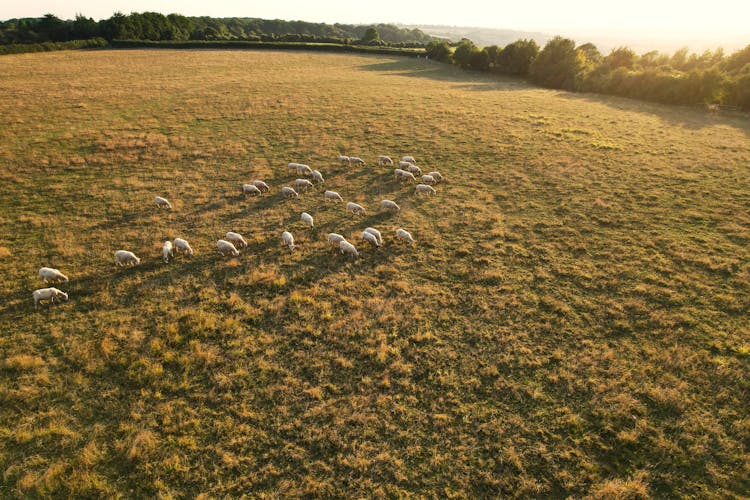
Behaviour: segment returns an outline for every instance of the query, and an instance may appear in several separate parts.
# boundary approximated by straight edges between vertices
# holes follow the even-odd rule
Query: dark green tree
[[[432,41],[427,44],[426,49],[426,55],[431,59],[442,62],[449,63],[452,61],[452,57],[451,50],[447,42]]]
[[[539,47],[534,40],[521,39],[514,42],[504,47],[495,60],[496,71],[506,74],[524,76],[528,75],[530,67],[533,62],[539,55]]]
[[[472,69],[472,62],[480,50],[471,40],[465,38],[460,41],[453,54],[453,59],[457,65],[465,69]]]

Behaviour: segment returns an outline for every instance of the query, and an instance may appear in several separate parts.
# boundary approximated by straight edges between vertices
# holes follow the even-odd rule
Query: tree
[[[632,49],[625,47],[619,47],[612,50],[605,60],[612,69],[621,68],[632,69],[636,59],[636,54]]]
[[[531,39],[522,39],[514,42],[503,48],[496,58],[495,62],[496,70],[505,74],[526,76],[529,72],[530,67],[533,62],[539,55],[539,48],[535,41]]]
[[[529,76],[533,83],[552,88],[561,88],[569,90],[579,90],[583,76],[582,72],[585,61],[585,56],[575,51],[575,41],[558,36],[547,43],[531,66]]]
[[[369,27],[365,32],[362,39],[363,42],[368,43],[375,41],[380,41],[380,37],[379,33],[375,27]]]
[[[451,50],[447,42],[432,41],[427,44],[426,49],[426,55],[431,59],[442,62],[450,63],[452,58]]]
[[[465,69],[469,69],[472,68],[472,61],[476,56],[474,55],[480,51],[476,45],[471,40],[464,38],[459,44],[453,54],[453,58],[456,64]]]

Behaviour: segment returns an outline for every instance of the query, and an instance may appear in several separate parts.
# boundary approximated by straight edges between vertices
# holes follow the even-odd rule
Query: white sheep
[[[358,251],[354,245],[345,240],[339,242],[339,247],[342,254],[346,254],[353,255],[355,259],[359,257]]]
[[[411,172],[405,171],[402,170],[400,174],[400,180],[404,181],[403,180],[416,182],[416,178],[415,177]]]
[[[68,294],[54,287],[44,288],[35,290],[32,295],[34,302],[35,309],[37,309],[39,302],[49,300],[51,304],[57,300],[62,299],[68,301]]]
[[[394,179],[398,180],[401,178],[402,174],[406,173],[406,171],[400,168],[397,168],[393,170],[394,175]]]
[[[426,175],[422,175],[421,179],[422,183],[427,184],[434,184],[437,182],[435,178],[428,174],[424,174]]]
[[[269,186],[263,181],[261,180],[255,180],[250,183],[252,184],[258,188],[261,192],[269,192],[270,190]]]
[[[292,251],[293,251],[295,245],[294,244],[294,240],[293,236],[290,232],[286,231],[284,231],[281,236],[281,240],[284,245],[288,246],[291,252]]]
[[[350,164],[350,160],[349,156],[343,155],[338,156],[338,158],[339,164]]]
[[[401,160],[404,161],[409,162],[416,165],[417,162],[413,156],[407,155],[409,156],[403,156]]]
[[[412,163],[407,161],[402,160],[400,161],[399,162],[399,167],[402,168],[407,168],[412,165],[413,165]]]
[[[171,241],[168,240],[164,242],[162,249],[162,254],[164,262],[167,263],[169,262],[169,258],[174,256],[174,249],[173,245]]]
[[[172,206],[170,202],[165,198],[159,196],[155,196],[154,200],[158,208],[166,208],[171,210]]]
[[[440,172],[435,171],[433,172],[429,172],[427,175],[431,176],[436,182],[440,182],[444,179]]]
[[[301,190],[311,187],[313,187],[313,183],[307,179],[298,178],[300,179],[296,179],[294,183],[296,189]]]
[[[231,242],[221,239],[217,241],[217,247],[219,252],[222,256],[226,256],[228,254],[236,257],[240,255],[239,251],[237,249]]]
[[[225,240],[230,242],[238,248],[246,248],[248,245],[246,241],[242,235],[238,233],[230,231],[225,234]]]
[[[388,156],[382,155],[378,157],[378,163],[381,165],[393,165],[394,163],[392,159]]]
[[[304,212],[301,215],[301,220],[312,229],[313,229],[314,225],[313,217],[308,213]]]
[[[362,239],[366,242],[370,243],[377,248],[381,247],[380,246],[380,242],[375,234],[372,233],[367,231],[363,231],[361,234]]]
[[[343,202],[343,198],[340,195],[340,194],[334,191],[327,190],[326,192],[325,190],[324,196],[325,200],[328,200],[339,201]]]
[[[327,240],[329,244],[335,247],[338,247],[340,241],[345,241],[345,237],[343,235],[336,233],[329,233],[327,237]]]
[[[297,197],[299,196],[297,192],[291,187],[285,186],[281,188],[281,192],[284,197],[287,198]]]
[[[383,210],[392,211],[397,213],[400,212],[400,206],[392,200],[385,199],[381,201],[380,206],[381,210]]]
[[[173,246],[176,253],[182,252],[186,253],[190,256],[193,256],[194,252],[187,240],[180,238],[175,238],[173,242]]]
[[[380,231],[372,227],[368,227],[363,231],[373,234],[377,238],[379,245],[383,245],[383,239],[381,234]]]
[[[321,183],[325,183],[325,182],[324,178],[320,171],[316,170],[312,170],[312,175],[313,181]]]
[[[243,194],[248,195],[260,195],[261,191],[259,187],[258,188],[255,184],[249,183],[251,184],[243,184],[242,187]]]
[[[349,157],[349,160],[350,164],[362,166],[365,166],[366,164],[364,160],[358,157]]]
[[[353,202],[348,202],[346,205],[346,210],[347,214],[350,210],[353,214],[364,216],[366,212],[365,208],[358,204]]]
[[[414,240],[409,232],[401,228],[399,228],[396,232],[396,238],[399,240],[408,242],[409,244],[414,245]]]
[[[57,269],[47,267],[43,267],[39,269],[38,276],[46,283],[50,283],[67,282],[69,281],[68,277],[63,274]]]
[[[435,195],[436,191],[433,187],[426,184],[418,184],[415,189],[415,194],[426,193],[433,195]]]
[[[302,164],[298,164],[296,170],[297,174],[300,175],[312,175],[312,170],[308,165]]]
[[[415,165],[411,164],[407,167],[406,171],[411,172],[411,173],[416,175],[420,175],[421,177],[422,173],[421,168]]]
[[[136,265],[140,264],[141,260],[132,252],[124,250],[119,250],[114,253],[117,266],[132,265]]]
[[[294,162],[290,162],[287,166],[288,171],[292,171],[297,172],[299,166],[303,165],[302,164]]]

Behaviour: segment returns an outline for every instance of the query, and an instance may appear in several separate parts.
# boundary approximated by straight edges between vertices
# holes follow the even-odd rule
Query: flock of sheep
[[[434,195],[436,191],[433,185],[443,181],[443,177],[437,170],[423,175],[413,156],[404,156],[399,163],[399,168],[394,169],[394,179],[401,181],[417,182],[415,175],[419,175],[422,182],[416,185],[415,194],[426,193]],[[282,196],[286,198],[296,198],[302,190],[313,187],[315,183],[325,183],[323,176],[318,170],[311,169],[308,165],[297,163],[289,163],[287,167],[289,171],[305,177],[297,178],[294,182],[294,187],[284,185],[281,189]],[[217,249],[222,256],[240,256],[239,249],[247,247],[247,242],[241,234],[231,231],[226,233],[225,238],[217,240]],[[194,252],[188,241],[182,238],[176,238],[172,241],[165,241],[162,247],[162,257],[165,263],[177,253],[184,253],[192,257]],[[36,289],[33,294],[35,310],[41,302],[53,302],[68,299],[68,294],[54,287]],[[327,239],[329,244],[339,249],[342,254],[360,258],[356,246],[339,233],[329,233]],[[55,283],[68,282],[69,278],[57,269],[42,266],[37,275],[46,283]],[[132,252],[125,250],[117,250],[114,255],[117,266],[132,266],[140,264],[141,259]],[[376,228],[368,227],[361,232],[362,241],[378,248],[383,244],[382,234]],[[242,185],[242,192],[246,195],[261,195],[270,191],[270,187],[262,180],[256,180],[251,183]],[[360,158],[341,155],[337,158],[341,164],[365,166],[365,161]],[[399,214],[400,206],[392,200],[385,199],[380,202],[380,209]],[[413,245],[415,242],[411,234],[403,228],[397,228],[396,239]],[[366,215],[366,209],[357,203],[346,202],[346,211],[361,216]],[[285,230],[281,235],[281,242],[293,252],[295,246],[293,234]],[[323,198],[336,202],[344,202],[340,194],[334,191],[326,190]],[[165,198],[158,196],[154,200],[159,209],[172,209],[171,203]],[[311,229],[314,227],[314,219],[308,212],[302,212],[301,221]],[[377,160],[379,165],[393,166],[394,162],[390,157],[381,155]]]

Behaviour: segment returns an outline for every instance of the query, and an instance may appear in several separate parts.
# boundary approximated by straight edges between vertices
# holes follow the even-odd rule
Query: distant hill
[[[493,45],[504,46],[517,40],[522,39],[534,39],[541,47],[555,35],[539,32],[530,32],[506,29],[498,29],[478,27],[466,27],[434,25],[409,25],[402,27],[409,28],[415,28],[431,36],[442,38],[447,38],[453,41],[458,41],[462,38],[467,38],[471,40],[476,44],[480,46],[488,46]]]
[[[688,47],[691,51],[700,52],[707,50],[714,50],[720,47],[727,51],[738,50],[750,43],[750,36],[710,36],[706,35],[644,32],[609,32],[601,30],[589,30],[565,31],[550,33],[476,27],[431,25],[404,25],[403,28],[415,28],[428,35],[458,41],[462,38],[468,38],[480,47],[494,45],[503,46],[520,39],[533,39],[542,47],[557,34],[572,39],[579,45],[590,42],[597,46],[600,51],[605,54],[618,47],[626,46],[641,54],[655,50],[670,54],[684,47]]]

